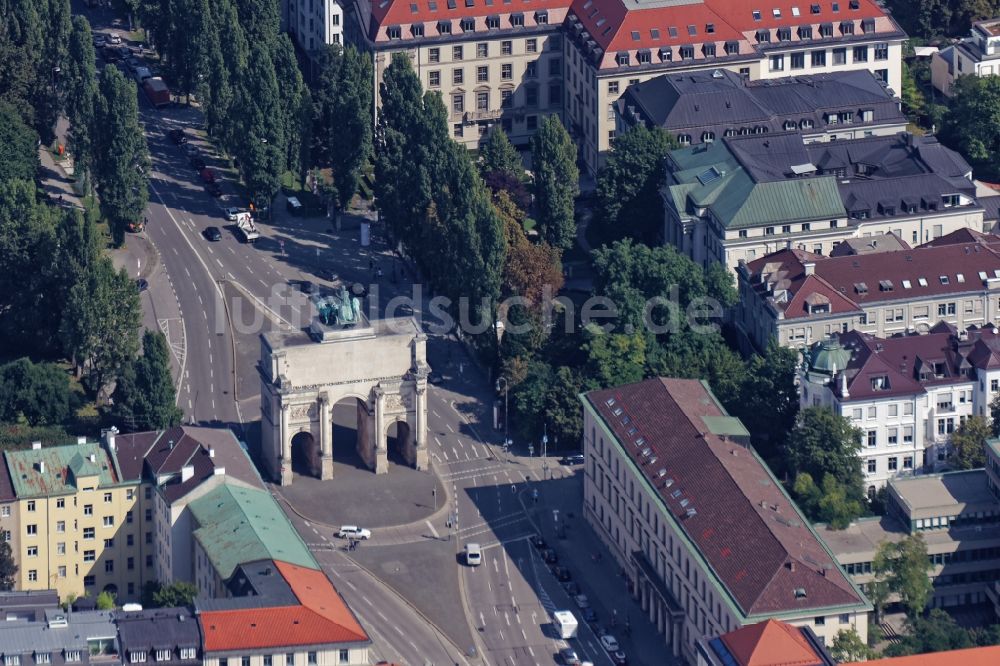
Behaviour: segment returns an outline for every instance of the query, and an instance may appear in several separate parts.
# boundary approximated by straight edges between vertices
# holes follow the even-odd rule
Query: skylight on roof
[[[940,283],[943,285],[948,285],[950,282],[950,278],[946,275],[943,275],[939,276]]]
[[[614,416],[620,416],[623,412],[623,411],[620,407],[616,407],[613,411]]]
[[[994,275],[996,278],[1000,278],[1000,269],[994,269]]]
[[[660,34],[659,30],[654,28],[655,29],[650,29],[650,35],[651,39],[655,40],[659,40],[660,38]]]
[[[645,444],[645,440],[642,436],[635,441],[636,446],[641,446]]]
[[[956,277],[958,283],[965,283],[965,277],[963,273],[958,273],[957,272]]]
[[[781,17],[781,12],[780,8],[773,8],[772,13],[773,11],[773,15],[776,19]]]
[[[668,29],[669,36],[672,38],[676,38],[678,36],[678,32],[676,27],[671,26]]]
[[[688,25],[687,28],[689,36],[693,36],[697,34],[697,30],[695,25]]]
[[[608,398],[606,401],[606,405],[610,407],[615,405],[617,401],[613,398]]]
[[[902,285],[904,289],[910,289],[912,285],[911,284],[910,280],[904,280],[906,279],[902,280]]]
[[[409,5],[411,13],[415,13],[414,14],[418,13],[418,8],[417,4],[413,3]]]
[[[720,178],[722,174],[713,166],[697,175],[697,179],[702,185],[706,185]]]
[[[800,11],[798,7],[794,6],[791,9],[792,17],[796,17],[800,16]]]
[[[640,41],[640,35],[639,31],[631,31],[631,37],[633,41]]]
[[[919,278],[918,279],[918,284],[923,287],[927,287],[928,285],[926,278],[921,277]]]
[[[831,7],[833,12],[839,12],[840,8],[838,2],[833,2]]]
[[[753,20],[756,21],[760,21],[761,19],[761,14],[760,10],[753,10]]]

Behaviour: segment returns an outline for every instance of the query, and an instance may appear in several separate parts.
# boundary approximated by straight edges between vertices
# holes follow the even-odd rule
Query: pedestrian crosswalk
[[[538,590],[538,595],[543,607],[550,615],[554,613],[556,609],[556,606],[544,588],[540,586]]]

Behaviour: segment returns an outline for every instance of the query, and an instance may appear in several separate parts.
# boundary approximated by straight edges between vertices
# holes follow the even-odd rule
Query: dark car
[[[546,563],[553,564],[558,563],[558,556],[555,550],[551,549],[547,549],[543,551],[543,558]]]
[[[183,129],[176,128],[168,131],[168,136],[172,142],[179,145],[187,142],[187,138],[184,133]]]
[[[204,233],[205,238],[210,241],[219,241],[223,238],[219,228],[214,226],[210,226],[205,228]]]
[[[627,666],[628,662],[625,653],[620,650],[610,654],[611,659],[616,666]]]
[[[547,545],[546,541],[539,535],[534,535],[531,539],[532,544],[538,549],[545,549]]]
[[[310,281],[305,280],[300,283],[300,288],[303,293],[308,294],[312,294],[316,292],[317,288],[316,284]]]
[[[435,371],[431,371],[428,375],[427,382],[433,385],[438,385],[442,383],[443,377],[440,373]]]
[[[591,625],[597,624],[598,619],[597,615],[593,608],[587,608],[582,610],[582,616],[585,622]]]
[[[136,287],[138,292],[143,292],[147,290],[149,285],[148,280],[141,278],[135,280]]]
[[[105,62],[110,63],[117,62],[121,57],[117,47],[106,46],[101,49],[102,57],[105,61]]]
[[[196,169],[200,171],[205,168],[206,164],[204,160],[199,156],[193,154],[190,158],[190,164]]]
[[[223,194],[221,188],[217,182],[211,182],[206,185],[206,190],[211,196],[215,197],[219,197]]]
[[[571,454],[566,456],[561,459],[561,464],[567,466],[582,465],[584,462],[584,455],[581,453],[577,454]]]
[[[553,568],[553,572],[559,582],[567,582],[571,581],[572,577],[572,573],[567,567],[557,566]]]
[[[570,580],[564,583],[563,587],[568,595],[574,597],[581,593],[579,585],[575,582]]]

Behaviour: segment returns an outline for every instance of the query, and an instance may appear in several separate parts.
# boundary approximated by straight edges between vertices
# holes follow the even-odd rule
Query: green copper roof
[[[674,184],[668,187],[670,199],[676,209],[682,213],[691,213],[693,208],[708,207],[719,221],[729,230],[764,225],[842,217],[846,214],[837,186],[836,178],[832,176],[797,178],[757,183],[721,141],[706,147],[700,146],[672,151],[671,155],[675,168],[672,173]]]
[[[49,447],[34,450],[8,451],[4,453],[17,497],[32,497],[73,493],[77,491],[77,480],[81,477],[97,477],[99,487],[115,485],[118,481],[115,465],[105,449],[97,442]]]
[[[192,513],[200,526],[193,533],[222,579],[228,579],[239,564],[262,559],[275,559],[314,569],[319,567],[309,550],[274,499],[267,491],[225,484],[220,486],[189,505]]]
[[[851,359],[851,352],[843,347],[837,339],[828,339],[816,343],[810,348],[808,361],[810,371],[829,374],[846,368]]]
[[[742,436],[749,437],[749,432],[737,417],[727,416],[702,416],[701,418],[711,433],[716,435],[737,436]]]

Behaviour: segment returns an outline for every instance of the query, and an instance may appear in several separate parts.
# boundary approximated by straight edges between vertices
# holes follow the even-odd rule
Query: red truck
[[[145,80],[142,85],[149,100],[157,108],[169,105],[171,102],[171,98],[169,89],[161,77],[153,77]]]

